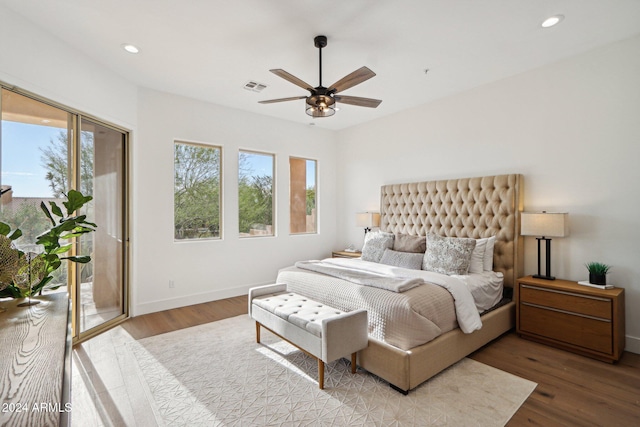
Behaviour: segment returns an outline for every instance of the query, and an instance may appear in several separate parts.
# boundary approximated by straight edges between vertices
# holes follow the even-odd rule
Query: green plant
[[[7,224],[0,222],[0,249],[10,262],[0,263],[0,297],[10,297],[17,298],[40,294],[45,289],[56,289],[63,285],[46,286],[53,280],[53,274],[62,264],[62,260],[67,260],[78,263],[87,263],[91,260],[90,256],[62,256],[71,250],[73,242],[61,245],[60,241],[69,240],[95,231],[96,225],[86,220],[86,215],[71,216],[93,198],[72,189],[66,196],[66,200],[63,204],[66,212],[54,202],[49,202],[50,210],[43,201],[40,206],[45,215],[51,223],[52,227],[36,238],[36,244],[43,246],[43,252],[32,257],[25,256],[23,252],[13,246],[13,241],[23,234],[18,228],[11,234],[11,229]]]
[[[603,276],[607,274],[611,268],[612,267],[608,265],[603,263],[597,262],[590,262],[585,264],[590,274],[600,275],[604,275]]]

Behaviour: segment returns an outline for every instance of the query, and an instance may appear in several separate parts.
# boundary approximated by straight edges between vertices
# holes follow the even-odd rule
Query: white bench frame
[[[261,326],[318,360],[319,381],[319,388],[324,390],[324,365],[351,353],[351,372],[355,374],[356,370],[356,353],[368,346],[368,326],[366,310],[357,310],[343,313],[321,320],[321,333],[320,337],[253,303],[254,298],[285,293],[287,293],[286,284],[274,284],[249,289],[248,306],[249,316],[256,321],[256,342],[260,344],[260,330]],[[321,304],[308,298],[306,304]]]

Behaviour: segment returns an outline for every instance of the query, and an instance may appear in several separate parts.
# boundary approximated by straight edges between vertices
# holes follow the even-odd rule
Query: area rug
[[[325,390],[319,390],[317,382],[317,361],[263,329],[261,344],[255,343],[255,326],[248,316],[244,315],[156,336],[129,343],[127,347],[136,361],[159,425],[174,426],[447,426],[503,426],[532,392],[537,384],[466,358],[434,377],[405,396],[390,388],[388,383],[361,369],[354,375],[350,373],[349,362],[344,359],[325,365]]]

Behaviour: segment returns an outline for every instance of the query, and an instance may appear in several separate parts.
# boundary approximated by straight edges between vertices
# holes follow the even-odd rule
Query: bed
[[[369,347],[358,353],[358,362],[361,367],[389,382],[392,387],[405,393],[512,328],[515,324],[515,305],[512,301],[504,300],[480,316],[481,327],[475,327],[473,322],[457,321],[455,315],[461,298],[451,296],[450,289],[434,286],[428,292],[422,285],[399,294],[388,290],[355,284],[350,281],[325,275],[321,271],[308,271],[307,266],[299,265],[279,271],[277,283],[286,283],[288,289],[332,306],[338,305],[347,310],[357,306],[368,309],[370,318]],[[381,220],[380,231],[398,236],[441,236],[457,238],[487,239],[495,235],[491,274],[501,276],[504,294],[509,297],[516,281],[523,271],[523,244],[518,232],[523,196],[523,177],[517,174],[386,185],[382,186],[380,204]],[[373,306],[381,300],[393,310],[405,305],[406,312],[390,320]],[[427,322],[419,312],[424,307],[415,308],[412,301],[416,299],[441,311]],[[429,272],[415,272],[417,276],[426,275],[425,282],[437,279],[428,277]],[[355,260],[338,260],[334,262],[350,264]],[[447,311],[454,312],[454,321],[448,316]]]

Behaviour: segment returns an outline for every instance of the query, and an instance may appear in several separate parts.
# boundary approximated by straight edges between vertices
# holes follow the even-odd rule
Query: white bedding
[[[503,274],[499,272],[485,271],[482,273],[478,273],[461,276],[452,276],[463,282],[471,293],[479,313],[481,313],[495,306],[502,299],[504,279]]]
[[[464,333],[470,333],[481,328],[482,324],[472,293],[460,276],[455,277],[429,271],[408,269],[355,259],[341,258],[326,258],[322,263],[343,268],[351,268],[361,271],[365,271],[382,276],[399,278],[403,279],[412,278],[418,278],[426,282],[440,286],[450,292],[454,299],[455,308],[457,320],[460,328]]]

